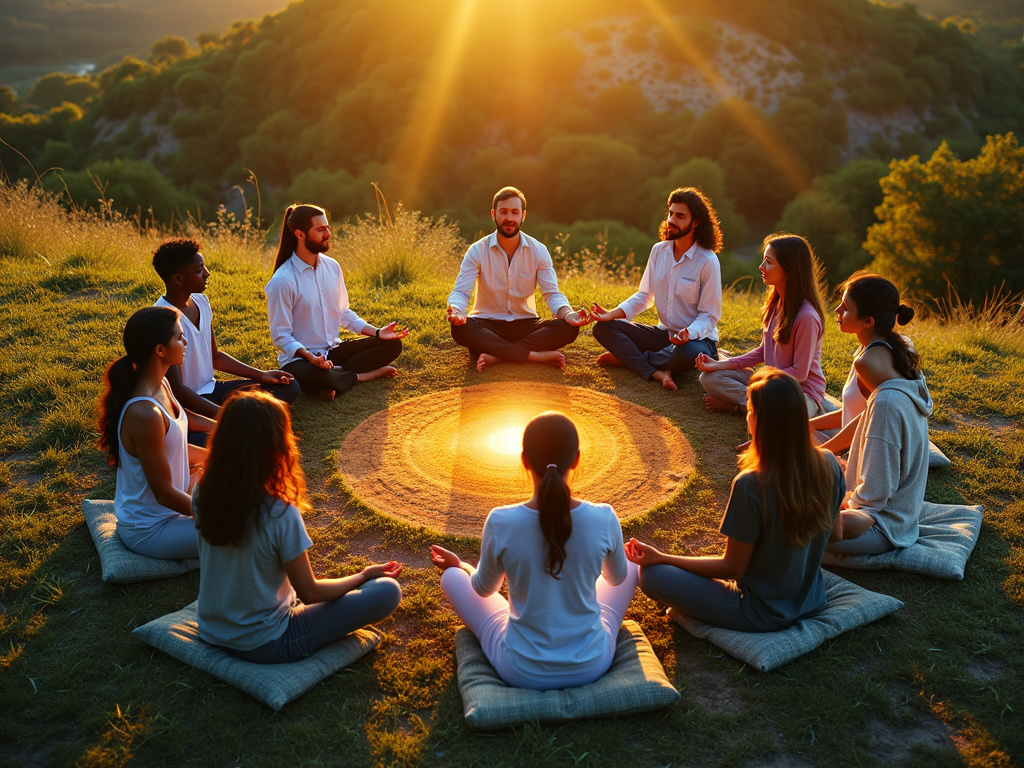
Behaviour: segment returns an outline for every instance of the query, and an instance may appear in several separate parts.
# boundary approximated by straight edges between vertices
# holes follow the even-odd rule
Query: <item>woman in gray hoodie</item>
[[[829,545],[828,550],[850,554],[878,554],[914,544],[918,537],[918,522],[927,480],[929,445],[927,419],[932,413],[932,403],[920,365],[920,358],[895,329],[896,323],[905,324],[914,316],[914,309],[900,302],[899,290],[889,281],[877,275],[855,275],[845,284],[842,302],[837,310],[839,323],[844,329],[859,324],[871,326],[879,347],[885,346],[891,354],[876,356],[876,363],[858,370],[860,381],[870,394],[853,436],[845,476],[849,491],[843,503],[842,518],[843,540]]]

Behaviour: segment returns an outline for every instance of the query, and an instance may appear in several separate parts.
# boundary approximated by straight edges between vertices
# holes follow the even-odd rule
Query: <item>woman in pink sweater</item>
[[[760,346],[738,357],[716,361],[706,355],[699,355],[694,364],[701,372],[700,381],[706,392],[704,400],[707,410],[740,411],[746,407],[747,388],[756,365],[763,363],[792,375],[802,387],[809,417],[816,414],[825,393],[825,382],[820,363],[824,321],[824,314],[820,293],[821,266],[804,237],[782,233],[768,236],[763,243],[764,258],[759,267],[767,291],[762,311],[763,340]]]

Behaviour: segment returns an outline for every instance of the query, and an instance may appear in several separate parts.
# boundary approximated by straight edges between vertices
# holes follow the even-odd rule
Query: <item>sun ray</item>
[[[397,146],[394,158],[394,175],[401,187],[399,192],[404,200],[415,200],[422,184],[440,132],[458,71],[464,55],[466,43],[479,0],[462,0],[445,32],[440,38],[419,92],[411,109],[405,131]]]
[[[686,58],[689,64],[697,69],[723,100],[731,99],[737,96],[717,71],[690,43],[680,31],[678,23],[661,4],[658,0],[642,0],[648,11]],[[809,185],[808,175],[803,169],[795,154],[778,142],[762,119],[741,109],[733,108],[732,112],[753,140],[770,156],[775,160],[781,170],[799,191],[805,188]]]

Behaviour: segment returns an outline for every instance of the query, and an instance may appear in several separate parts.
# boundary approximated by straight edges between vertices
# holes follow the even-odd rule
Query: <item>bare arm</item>
[[[701,557],[672,555],[661,552],[652,546],[631,538],[625,546],[626,555],[628,559],[642,566],[665,564],[674,566],[708,578],[732,580],[740,579],[747,571],[755,546],[754,542],[744,542],[732,537],[726,537],[726,548],[724,554],[716,557]]]
[[[299,599],[307,605],[333,600],[364,585],[368,581],[382,576],[396,577],[402,572],[402,565],[394,561],[388,563],[368,566],[358,573],[343,578],[319,579],[314,576],[306,550],[301,555],[285,564],[285,571]]]
[[[836,454],[848,449],[851,445],[856,428],[863,414],[859,414],[849,421],[845,427],[837,434],[828,440],[820,446],[823,450],[828,450]]]
[[[122,438],[126,450],[139,460],[148,484],[159,504],[186,516],[192,516],[191,499],[188,493],[174,487],[171,470],[163,441],[168,427],[163,413],[155,406],[142,402],[129,405],[122,423]]]
[[[170,385],[175,398],[186,410],[212,419],[216,417],[220,410],[219,406],[207,400],[183,383],[180,366],[171,366],[166,373],[166,378]]]

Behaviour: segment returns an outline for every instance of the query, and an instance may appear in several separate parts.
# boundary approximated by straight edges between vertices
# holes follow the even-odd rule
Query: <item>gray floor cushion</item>
[[[660,662],[638,624],[627,619],[620,628],[615,656],[608,672],[596,682],[575,688],[544,691],[537,691],[510,687],[504,683],[491,666],[475,636],[465,627],[456,632],[456,652],[458,663],[458,682],[467,723],[474,730],[492,730],[529,721],[565,721],[594,716],[634,714],[671,705],[679,699],[679,694],[669,681]]]
[[[128,583],[174,577],[199,567],[199,559],[171,560],[155,559],[132,552],[125,547],[116,531],[116,521],[111,500],[85,500],[82,504],[83,514],[101,561],[102,581],[110,583]]]
[[[827,566],[864,570],[895,569],[946,579],[962,580],[966,564],[976,544],[980,531],[983,513],[983,506],[942,505],[924,501],[921,511],[918,540],[912,546],[877,555],[852,555],[826,552],[822,563]]]
[[[786,629],[775,632],[743,632],[725,629],[701,622],[673,609],[669,611],[670,618],[696,637],[708,640],[732,656],[761,671],[768,671],[787,663],[813,650],[826,641],[858,626],[865,625],[899,609],[904,604],[895,598],[870,591],[826,571],[824,575],[828,605],[814,616],[799,620]]]
[[[176,658],[244,691],[276,711],[338,670],[352,663],[374,649],[383,637],[374,627],[366,627],[322,648],[302,661],[282,664],[258,664],[241,660],[220,648],[203,642],[198,635],[197,601],[176,612],[163,616],[135,629],[133,634],[146,643]]]
[[[945,455],[933,442],[929,441],[929,468],[934,469],[949,467],[951,464],[950,460]],[[823,412],[831,412],[842,409],[841,401],[827,393],[821,404]],[[822,442],[834,436],[840,430],[821,430],[818,433]]]

